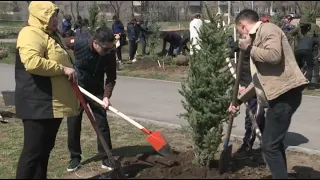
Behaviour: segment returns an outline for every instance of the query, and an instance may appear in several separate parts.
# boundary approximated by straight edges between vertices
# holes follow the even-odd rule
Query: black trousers
[[[120,44],[120,46],[116,48],[116,54],[119,61],[122,61],[122,47]]]
[[[315,83],[319,83],[319,61],[316,57],[316,59],[314,59],[314,63],[313,74],[313,82]]]
[[[305,76],[311,83],[312,78],[314,65],[314,61],[313,52],[308,50],[298,50],[296,51],[295,52],[295,57],[299,67],[300,67],[301,70],[306,62],[306,72]]]
[[[135,56],[137,49],[137,44],[136,40],[129,40],[129,60],[133,60]]]
[[[273,100],[269,101],[269,107],[266,114],[266,118],[264,132],[262,135],[262,149],[264,157],[274,179],[288,179],[287,166],[284,141],[286,134],[290,125],[292,116],[299,106],[300,106],[302,98],[302,88],[300,87],[291,90],[284,94]]]
[[[146,47],[147,43],[146,38],[143,37],[141,38],[140,39],[142,51],[142,55],[146,55]]]
[[[245,129],[246,131],[243,140],[243,144],[247,146],[248,147],[252,147],[254,143],[255,139],[251,139],[252,129],[252,122],[250,118],[249,117],[249,110],[251,110],[253,114],[255,114],[257,110],[257,100],[256,98],[252,98],[252,99],[248,101],[248,105],[249,109],[246,109],[245,124]],[[261,133],[263,133],[265,120],[265,112],[262,108],[257,116],[257,121],[256,119],[259,128],[261,131]]]
[[[182,39],[180,43],[179,50],[178,54],[182,53],[182,55],[186,55],[186,51],[185,53],[186,49],[188,52],[190,51],[188,47],[187,48],[187,44],[190,40],[190,38],[188,37],[186,37]]]
[[[67,118],[68,136],[68,148],[70,153],[70,157],[71,159],[75,158],[79,158],[81,161],[81,154],[82,154],[80,142],[81,130],[82,117],[83,113],[84,110],[82,109],[80,114],[76,116]],[[85,98],[86,100],[90,106],[90,107],[92,111],[99,130],[102,134],[106,142],[110,149],[111,151],[112,147],[109,125],[106,116],[106,110],[104,109],[99,105],[86,97]],[[106,154],[101,143],[101,142],[97,136],[97,147],[99,156],[105,157],[107,155]],[[100,99],[102,99],[102,95],[94,95],[96,96]]]
[[[174,56],[173,51],[174,53],[174,49],[178,48],[180,46],[176,44],[171,44],[171,42],[169,48],[168,52],[168,56]],[[178,49],[178,51],[179,51],[179,50]]]
[[[122,47],[124,46],[126,39],[127,38],[123,35],[121,35],[120,38],[120,45],[117,49],[116,47],[116,53],[118,60],[122,61]]]
[[[19,159],[18,165],[16,173],[16,179],[47,179],[47,170],[50,153],[53,148],[55,144],[56,136],[61,123],[63,119],[49,119],[37,120],[23,119],[24,135],[24,140],[23,149]]]

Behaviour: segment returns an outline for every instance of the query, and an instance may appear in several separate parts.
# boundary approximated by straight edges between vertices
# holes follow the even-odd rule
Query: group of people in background
[[[129,45],[129,61],[136,62],[136,58],[138,46],[139,42],[141,45],[141,51],[143,56],[148,54],[146,50],[148,38],[151,33],[148,27],[148,21],[144,21],[143,19],[132,18],[130,22],[127,25],[127,32],[126,32],[123,24],[118,16],[113,16],[113,20],[112,29],[117,40],[119,40],[119,44],[116,46],[116,50],[117,62],[121,65],[123,60],[122,51],[123,46]],[[178,32],[172,31],[162,31],[159,36],[162,41],[162,48],[158,55],[175,56],[181,54],[186,56],[186,52],[191,52],[187,45],[191,38],[190,33],[192,30],[191,34],[198,34],[193,32],[193,31],[197,31],[192,27],[190,30],[186,30],[182,35]],[[64,38],[69,37],[77,36],[80,31],[90,31],[89,23],[88,19],[83,19],[79,15],[72,29],[72,17],[69,15],[65,15],[60,28],[60,33]],[[200,26],[196,29],[199,29],[202,22],[200,14],[196,14],[194,20],[190,23],[194,26]],[[167,51],[167,45],[169,42],[169,48]],[[197,24],[192,23],[193,21]]]

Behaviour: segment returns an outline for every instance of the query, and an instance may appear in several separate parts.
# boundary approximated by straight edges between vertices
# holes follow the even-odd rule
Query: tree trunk
[[[123,1],[109,1],[111,6],[112,6],[114,10],[114,14],[119,18],[120,18],[120,12]]]
[[[131,17],[134,18],[134,4],[132,0],[131,3]]]
[[[76,9],[77,19],[79,16],[79,2],[81,1],[76,1]]]
[[[270,10],[269,11],[271,16],[273,13],[273,1],[271,1],[270,4]]]
[[[76,20],[75,15],[74,17],[73,6],[73,1],[70,1],[70,8],[73,21],[74,20]]]
[[[184,1],[184,15],[186,20],[188,20],[189,4],[189,1]]]

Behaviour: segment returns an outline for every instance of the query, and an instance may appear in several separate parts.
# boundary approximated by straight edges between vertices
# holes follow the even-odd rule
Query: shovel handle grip
[[[139,129],[147,134],[151,134],[151,132],[149,131],[141,125],[135,121],[133,120],[129,117],[119,111],[111,106],[108,106],[109,110],[121,117]],[[82,87],[78,86],[81,92],[88,97],[94,101],[102,106],[105,106],[105,103],[101,100],[84,89]]]

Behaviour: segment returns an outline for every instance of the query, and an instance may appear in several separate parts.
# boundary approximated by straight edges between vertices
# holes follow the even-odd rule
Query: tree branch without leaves
[[[81,1],[75,1],[76,3],[76,12],[78,18],[79,16],[79,2]]]
[[[71,13],[73,20],[75,20],[75,18],[73,10],[73,1],[70,1],[70,5]]]
[[[123,1],[109,1],[114,10],[116,16],[119,17],[120,11],[121,6],[122,6]]]

